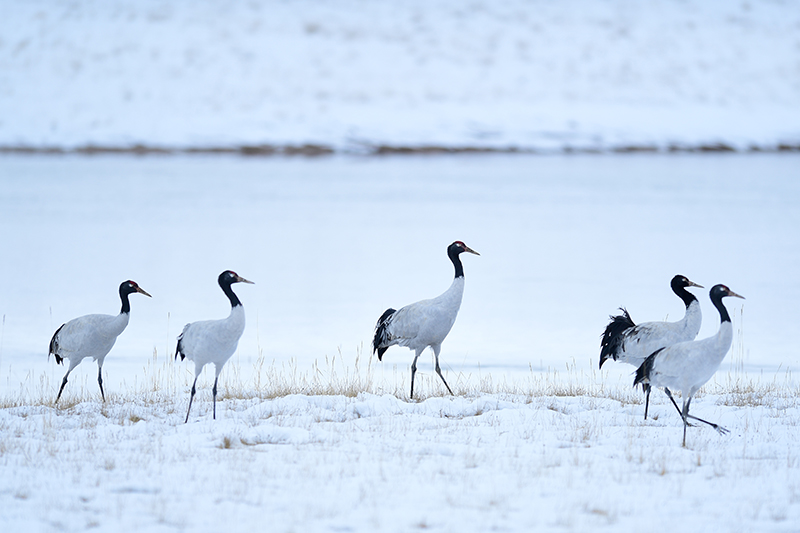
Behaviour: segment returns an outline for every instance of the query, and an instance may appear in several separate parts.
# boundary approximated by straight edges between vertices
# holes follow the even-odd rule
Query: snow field
[[[520,148],[540,151],[693,148],[722,145],[732,149],[775,149],[783,143],[795,150],[800,143],[800,72],[798,68],[800,13],[792,2],[664,1],[477,1],[461,5],[445,1],[413,0],[391,5],[357,0],[231,3],[218,0],[185,3],[121,0],[66,2],[35,0],[9,3],[0,22],[0,147],[78,147],[233,148],[250,145],[299,146],[312,142],[338,151],[363,152],[379,147],[439,147]]]
[[[628,388],[605,385],[571,370],[551,380],[540,376],[509,391],[484,392],[477,387],[444,398],[423,390],[424,399],[414,403],[390,393],[331,394],[310,392],[271,396],[270,390],[252,391],[223,370],[217,421],[211,420],[210,379],[199,388],[189,424],[182,424],[190,384],[162,361],[157,392],[113,394],[105,405],[93,393],[67,396],[63,405],[53,407],[51,390],[41,401],[0,409],[0,458],[5,473],[0,480],[0,497],[6,527],[48,531],[85,529],[150,531],[248,529],[269,524],[271,531],[485,531],[489,529],[563,531],[594,529],[628,531],[645,520],[665,521],[694,531],[791,530],[800,518],[800,454],[792,444],[800,435],[800,408],[796,387],[743,380],[737,387],[712,385],[694,401],[695,414],[725,425],[732,433],[722,437],[708,427],[689,427],[686,450],[680,447],[682,424],[664,394],[654,390],[651,420],[643,421],[641,395]],[[295,373],[300,390],[311,379]],[[355,390],[342,378],[332,385]],[[291,373],[280,376],[291,383]]]

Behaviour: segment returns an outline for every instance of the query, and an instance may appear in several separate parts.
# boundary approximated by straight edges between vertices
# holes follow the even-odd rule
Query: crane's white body
[[[716,335],[697,341],[684,342],[672,345],[660,351],[655,357],[647,379],[651,386],[669,388],[681,391],[684,398],[692,397],[714,374],[718,369],[729,350],[732,343],[732,325],[730,321],[721,322],[719,331]]]
[[[185,326],[179,338],[181,350],[185,357],[195,363],[195,377],[199,376],[204,366],[209,363],[214,363],[217,377],[223,366],[235,352],[245,327],[245,314],[242,304],[231,308],[230,314],[226,319],[201,321],[190,323]]]
[[[387,324],[388,342],[385,347],[396,345],[410,348],[416,352],[418,356],[426,347],[430,346],[438,357],[442,342],[453,327],[460,308],[466,279],[462,276],[454,279],[447,291],[435,298],[424,300],[405,306],[394,313]]]
[[[130,317],[129,313],[120,313],[119,315],[91,314],[76,318],[65,323],[54,337],[54,351],[59,357],[70,361],[69,370],[74,369],[84,359],[90,357],[96,361],[101,368],[104,359],[113,347],[119,335],[126,329]]]
[[[702,324],[702,315],[699,301],[694,299],[686,309],[684,318],[676,322],[648,322],[637,325],[623,333],[622,350],[617,353],[616,360],[639,367],[649,355],[662,348],[684,342],[694,340],[698,334]]]

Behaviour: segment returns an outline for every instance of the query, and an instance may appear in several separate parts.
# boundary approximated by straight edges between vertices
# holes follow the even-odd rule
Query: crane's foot
[[[687,417],[692,419],[706,424],[710,426],[714,429],[721,435],[725,435],[731,432],[729,430],[717,424],[709,422],[705,420],[691,415],[687,415]],[[689,425],[688,422],[687,420],[687,425]]]

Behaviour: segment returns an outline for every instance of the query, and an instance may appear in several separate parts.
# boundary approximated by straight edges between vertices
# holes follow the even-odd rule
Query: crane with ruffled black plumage
[[[415,354],[411,367],[411,388],[410,397],[413,398],[415,376],[417,368],[416,363],[422,352],[430,345],[435,357],[435,369],[450,394],[453,394],[440,370],[439,359],[441,345],[454,324],[460,308],[465,284],[463,267],[459,255],[464,252],[481,255],[460,241],[454,241],[447,249],[447,253],[455,268],[455,277],[449,289],[436,298],[419,301],[396,310],[391,308],[386,310],[379,319],[376,326],[373,342],[373,354],[377,352],[379,361],[390,346],[398,345],[414,350]]]
[[[716,372],[731,346],[733,333],[731,319],[721,299],[725,297],[735,297],[744,299],[744,297],[730,290],[727,286],[719,284],[712,287],[709,294],[712,302],[720,314],[720,327],[716,335],[702,340],[679,343],[657,350],[645,359],[638,369],[634,381],[634,387],[638,384],[664,388],[666,394],[672,399],[669,387],[681,391],[683,403],[681,414],[684,426],[682,446],[685,446],[688,418],[710,425],[721,434],[729,433],[726,428],[688,414],[692,397]]]
[[[231,313],[226,319],[200,321],[187,324],[178,338],[175,357],[187,358],[195,363],[195,377],[192,385],[189,405],[186,416],[185,423],[187,423],[193,400],[196,393],[196,382],[205,365],[212,362],[215,366],[215,378],[212,391],[213,399],[213,419],[215,419],[218,378],[223,367],[236,350],[240,338],[245,328],[245,315],[243,305],[231,288],[234,283],[242,283],[253,284],[253,282],[243,278],[231,270],[226,270],[219,275],[218,280],[219,285],[231,303]]]
[[[118,337],[126,328],[129,322],[130,312],[129,294],[137,293],[152,296],[139,287],[136,282],[129,280],[122,283],[119,288],[119,294],[122,304],[119,315],[92,314],[79,317],[62,324],[55,332],[50,342],[48,355],[54,355],[57,363],[61,365],[64,359],[68,359],[70,363],[67,371],[64,376],[55,402],[58,402],[68,380],[68,376],[80,363],[84,358],[91,357],[98,363],[98,382],[103,401],[105,401],[102,376],[102,369],[105,358],[113,347]]]
[[[699,332],[703,320],[699,302],[695,296],[686,290],[687,287],[703,287],[691,281],[683,275],[675,275],[670,284],[673,291],[684,303],[686,308],[684,317],[676,322],[657,321],[635,324],[625,308],[621,308],[622,314],[612,317],[602,336],[599,365],[601,369],[606,360],[610,359],[630,364],[638,368],[646,358],[656,350],[681,342],[694,340]],[[646,398],[644,418],[647,419],[649,407],[650,386],[643,386]],[[673,400],[674,405],[680,414],[681,410]]]

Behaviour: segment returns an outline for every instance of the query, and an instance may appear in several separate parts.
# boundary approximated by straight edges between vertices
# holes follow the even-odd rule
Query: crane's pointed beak
[[[139,287],[137,287],[136,290],[137,292],[149,297],[153,297],[151,295]]]
[[[700,288],[704,288],[703,286],[689,280],[688,282],[688,286],[696,287]]]
[[[744,297],[730,290],[728,290],[727,296],[736,297],[743,299],[745,299]]]
[[[236,281],[239,282],[250,284],[254,284],[254,282],[253,282],[241,277],[242,276],[237,276],[237,277]]]
[[[464,251],[467,252],[480,256],[480,254],[472,249],[465,245],[464,247]]]

